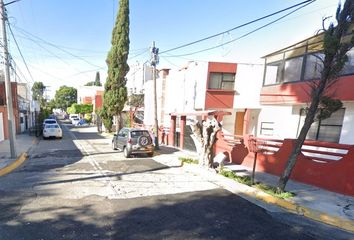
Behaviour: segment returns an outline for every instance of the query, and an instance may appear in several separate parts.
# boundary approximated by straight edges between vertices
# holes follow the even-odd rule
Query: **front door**
[[[244,120],[245,112],[236,112],[234,134],[237,135],[243,135],[244,124]]]

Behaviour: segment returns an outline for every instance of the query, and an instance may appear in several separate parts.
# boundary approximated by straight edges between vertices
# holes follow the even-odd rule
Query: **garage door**
[[[4,130],[3,125],[4,127],[3,122],[3,113],[0,113],[0,141],[3,141],[4,139]]]

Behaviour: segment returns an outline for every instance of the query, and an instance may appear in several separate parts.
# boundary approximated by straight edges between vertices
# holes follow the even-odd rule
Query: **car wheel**
[[[117,150],[117,148],[114,141],[112,141],[112,150]]]
[[[124,157],[129,158],[130,156],[130,154],[127,148],[125,146],[123,150],[124,154]]]

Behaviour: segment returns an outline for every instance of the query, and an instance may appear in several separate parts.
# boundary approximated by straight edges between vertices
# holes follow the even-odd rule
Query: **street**
[[[0,239],[31,239],[174,239],[299,239],[303,240],[318,239],[333,239],[323,226],[319,227],[314,223],[307,223],[311,227],[307,227],[295,221],[289,222],[290,214],[271,213],[221,188],[197,175],[185,171],[177,164],[168,166],[145,156],[140,156],[126,159],[121,152],[112,150],[110,139],[97,134],[96,129],[91,127],[74,128],[70,125],[61,124],[64,132],[63,139],[40,140],[29,152],[29,158],[22,166],[12,173],[0,178]]]

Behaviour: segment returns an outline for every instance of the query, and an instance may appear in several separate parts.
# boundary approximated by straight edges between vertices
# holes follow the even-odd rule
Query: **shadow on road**
[[[243,199],[223,190],[211,190],[201,192],[185,193],[165,196],[145,197],[137,201],[115,199],[110,201],[100,197],[78,200],[70,203],[58,202],[58,207],[47,207],[44,201],[41,211],[36,210],[32,211],[29,207],[20,211],[21,202],[30,200],[31,196],[19,196],[13,193],[12,204],[3,210],[12,214],[0,216],[1,222],[0,227],[2,234],[0,239],[74,239],[78,240],[85,239],[203,239],[243,239],[264,240],[291,239],[312,240],[317,238],[307,235],[305,229],[286,225],[275,220],[261,208],[252,205]],[[31,221],[27,219],[37,219]]]

